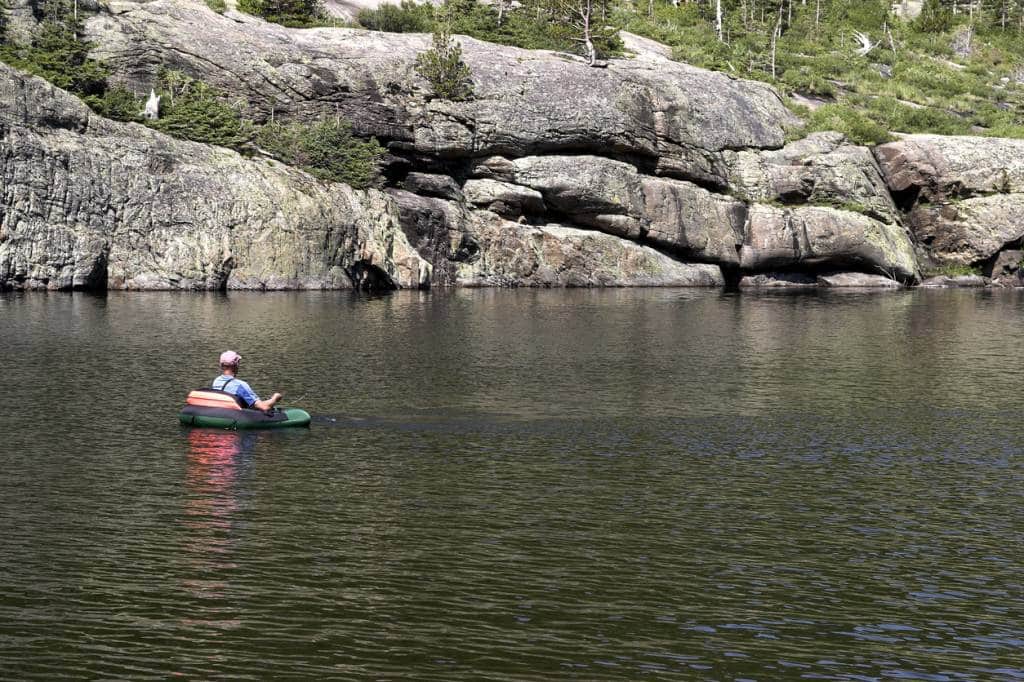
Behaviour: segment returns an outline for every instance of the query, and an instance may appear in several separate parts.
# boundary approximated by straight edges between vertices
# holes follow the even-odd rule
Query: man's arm
[[[265,411],[272,409],[281,399],[283,396],[279,393],[274,393],[268,400],[260,400],[258,399],[252,404],[258,409]]]

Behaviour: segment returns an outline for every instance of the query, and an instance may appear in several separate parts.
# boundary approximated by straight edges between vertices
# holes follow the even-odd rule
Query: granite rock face
[[[260,121],[272,114],[310,118],[339,113],[353,122],[356,131],[395,143],[394,148],[442,158],[468,158],[496,155],[512,157],[571,152],[640,159],[672,176],[704,178],[725,186],[724,151],[741,148],[774,148],[782,145],[786,128],[797,123],[772,87],[666,60],[613,60],[606,69],[595,69],[560,54],[495,45],[460,36],[464,59],[472,71],[475,98],[459,103],[428,99],[428,84],[413,70],[416,55],[430,47],[430,35],[378,33],[359,29],[288,29],[235,12],[217,16],[200,3],[183,0],[156,0],[144,3],[112,2],[108,11],[87,21],[87,36],[96,46],[94,55],[109,62],[122,84],[147,92],[161,66],[180,69],[247,100],[250,113]]]
[[[391,195],[397,203],[408,239],[420,252],[431,254],[435,285],[441,286],[531,286],[556,287],[609,286],[676,286],[681,287],[724,286],[725,278],[717,265],[681,262],[649,247],[600,232],[553,224],[536,226],[510,221],[491,211],[468,208],[456,202],[420,196],[406,191],[392,190]]]
[[[741,265],[745,270],[773,270],[798,265],[811,269],[851,269],[885,275],[893,279],[909,282],[917,278],[917,265],[911,241],[901,226],[883,223],[861,214],[825,207],[782,208],[774,206],[754,205],[750,209],[745,240],[740,253]]]
[[[907,221],[920,248],[923,260],[936,265],[948,264],[985,266],[995,260],[1002,250],[1019,248],[1024,235],[1024,140],[926,135],[908,135],[897,141],[876,147],[874,152],[890,190],[907,214]]]
[[[854,210],[885,223],[899,222],[899,213],[888,191],[880,170],[869,149],[851,144],[839,133],[825,132],[812,134],[781,149],[764,151],[740,151],[729,155],[730,183],[739,193],[753,201],[775,201],[785,204],[809,204]]]
[[[251,116],[260,121],[272,115],[310,119],[339,113],[352,121],[357,132],[377,137],[388,146],[403,228],[420,255],[434,267],[432,283],[442,285],[462,282],[452,259],[452,233],[473,241],[468,225],[503,225],[511,231],[581,229],[653,248],[678,261],[710,263],[731,271],[805,268],[854,268],[912,281],[918,273],[912,249],[872,154],[835,134],[818,134],[785,146],[785,135],[797,122],[771,87],[672,62],[656,44],[627,36],[634,58],[611,60],[605,69],[593,69],[565,55],[498,46],[459,36],[476,96],[466,103],[431,99],[428,86],[414,71],[415,56],[429,47],[429,35],[378,33],[352,29],[290,30],[230,11],[223,17],[185,0],[155,0],[145,3],[117,2],[87,23],[88,36],[121,83],[144,92],[151,85],[160,66],[177,68],[242,97]],[[781,221],[769,216],[758,202],[786,203]]]
[[[120,124],[95,116],[80,101],[40,80],[0,66],[0,284],[7,288],[248,289],[422,286],[429,282],[431,268],[408,244],[391,201],[381,191],[358,192],[344,185],[322,183],[305,174],[267,160],[248,160],[231,151],[172,139],[136,124]]]
[[[230,9],[222,16],[190,0],[112,1],[86,22],[94,56],[111,65],[113,82],[147,93],[161,67],[177,68],[230,94],[251,118],[308,120],[340,115],[387,146],[386,190],[361,192],[323,182],[272,161],[167,138],[141,126],[114,123],[90,114],[75,98],[5,70],[0,116],[0,162],[5,184],[0,216],[0,286],[71,288],[284,288],[374,286],[724,286],[839,286],[845,281],[914,283],[925,266],[958,263],[977,266],[998,281],[1017,279],[1024,235],[1024,141],[911,135],[873,150],[851,144],[838,133],[816,133],[786,144],[796,120],[771,87],[674,62],[662,46],[637,36],[623,35],[630,57],[610,60],[606,68],[592,69],[568,55],[494,45],[459,36],[476,95],[466,103],[436,100],[414,68],[415,56],[430,47],[430,35],[380,33],[348,28],[287,29]],[[28,4],[13,0],[25,24]]]

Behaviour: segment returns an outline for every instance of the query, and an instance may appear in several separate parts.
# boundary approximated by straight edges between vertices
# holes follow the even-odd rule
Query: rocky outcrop
[[[723,152],[731,149],[780,147],[787,127],[796,123],[772,87],[666,60],[613,60],[606,69],[595,69],[564,55],[495,45],[460,36],[464,59],[472,71],[475,99],[458,103],[428,99],[428,85],[413,69],[416,54],[430,48],[430,35],[390,34],[354,29],[288,29],[237,13],[219,16],[198,3],[181,0],[157,0],[145,3],[117,2],[87,23],[88,38],[96,44],[95,55],[111,64],[119,81],[142,92],[148,89],[160,67],[179,68],[248,101],[249,112],[259,120],[278,115],[308,117],[339,114],[353,121],[356,131],[392,143],[392,150],[450,159],[477,158],[489,155],[516,157],[555,153],[587,153],[638,160],[662,174],[725,185]]]
[[[322,183],[309,176],[268,160],[248,160],[229,150],[174,140],[139,125],[115,123],[93,115],[79,100],[37,78],[24,76],[0,64],[0,175],[3,191],[0,201],[0,287],[32,288],[223,289],[327,288],[420,286],[430,282],[430,267],[408,244],[391,201],[381,191],[357,192],[344,185]]]
[[[459,36],[474,83],[475,98],[465,103],[435,100],[413,67],[416,55],[428,47],[428,36],[387,34],[350,29],[291,30],[238,14],[212,15],[201,5],[180,0],[156,0],[144,4],[120,2],[87,23],[96,56],[112,64],[117,81],[141,91],[148,89],[161,66],[175,67],[242,97],[257,121],[271,115],[310,118],[339,113],[352,121],[357,132],[375,136],[387,145],[392,159],[387,174],[395,188],[404,230],[421,257],[433,266],[433,285],[461,284],[468,244],[483,248],[475,233],[493,235],[496,224],[518,235],[540,231],[568,238],[567,228],[598,232],[637,245],[656,248],[661,257],[720,266],[730,272],[802,268],[823,269],[853,268],[912,281],[918,272],[906,234],[871,153],[836,134],[819,134],[784,146],[785,134],[796,122],[772,88],[673,62],[661,47],[635,36],[625,36],[633,58],[611,60],[605,69],[593,69],[566,55],[498,46]],[[607,255],[610,241],[596,238],[571,243]],[[586,255],[575,265],[592,272]],[[591,279],[624,283],[629,277]],[[511,281],[496,275],[481,281]]]
[[[739,151],[727,155],[731,185],[738,194],[754,201],[774,201],[789,205],[807,204],[843,208],[864,214],[879,221],[891,224],[899,223],[899,213],[888,191],[880,170],[869,149],[849,143],[843,135],[833,132],[812,134],[781,149],[762,151]]]
[[[750,210],[745,241],[740,252],[741,266],[747,270],[773,270],[797,265],[814,269],[848,268],[883,274],[900,281],[913,281],[917,275],[917,266],[911,241],[900,226],[883,223],[858,213],[823,207],[808,207],[788,208],[755,204]]]
[[[838,133],[816,133],[786,144],[786,135],[796,122],[773,88],[673,62],[663,46],[627,33],[624,39],[629,55],[595,70],[568,55],[498,46],[459,36],[476,95],[466,103],[436,100],[414,68],[415,56],[429,47],[429,36],[379,33],[347,28],[287,29],[229,9],[222,17],[189,0],[114,1],[87,21],[87,36],[120,84],[147,93],[161,67],[178,68],[231,94],[252,119],[341,117],[387,146],[386,192],[355,192],[272,162],[166,138],[142,127],[105,122],[82,109],[69,114],[62,95],[53,106],[35,95],[32,117],[20,120],[10,107],[2,136],[5,186],[0,282],[22,286],[224,287],[391,286],[617,286],[648,285],[835,286],[917,282],[921,268],[952,263],[978,266],[997,283],[1017,281],[1024,228],[1017,220],[1024,195],[1024,142],[912,135],[873,151],[850,143]]]
[[[472,168],[471,174],[485,177],[467,181],[467,194],[474,205],[493,207],[499,213],[508,217],[531,217],[544,219],[545,214],[563,217],[574,223],[633,240],[645,241],[685,258],[738,266],[738,248],[742,238],[746,209],[744,204],[729,197],[713,193],[689,182],[643,175],[630,164],[590,155],[572,156],[553,155],[509,160],[502,157],[489,157]],[[512,207],[520,207],[519,214]]]
[[[857,272],[846,272],[819,276],[817,281],[820,286],[832,288],[871,288],[892,289],[901,288],[899,283],[888,277]]]
[[[692,264],[681,262],[653,249],[611,235],[554,224],[535,226],[510,221],[491,211],[471,209],[452,201],[420,196],[406,191],[392,190],[391,194],[398,205],[409,241],[422,253],[431,253],[435,284],[441,286],[724,286],[725,280],[719,267],[709,264]]]
[[[1024,261],[1024,250],[1007,249],[1000,252],[988,273],[993,283],[998,286],[1019,287],[1024,285],[1023,272],[1021,266]]]
[[[1024,222],[1019,218],[1024,212],[1024,140],[926,135],[911,135],[894,142],[879,146],[874,151],[889,188],[907,214],[907,221],[920,248],[922,260],[928,265],[973,265],[989,269],[1001,250],[1018,248],[1024,238]]]
[[[725,284],[720,268],[714,265],[682,263],[648,247],[596,232],[549,224],[542,227],[531,227],[509,222],[492,213],[473,212],[465,230],[479,247],[476,255],[457,264],[454,269],[454,284],[458,286],[536,286],[553,287],[628,286],[721,287]]]

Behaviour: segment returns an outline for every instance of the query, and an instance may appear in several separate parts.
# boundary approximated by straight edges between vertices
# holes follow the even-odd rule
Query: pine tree
[[[432,39],[432,48],[418,55],[415,64],[416,71],[429,82],[436,97],[453,101],[463,101],[473,98],[473,88],[470,69],[462,60],[461,45],[452,39],[446,23],[442,21],[434,31]]]

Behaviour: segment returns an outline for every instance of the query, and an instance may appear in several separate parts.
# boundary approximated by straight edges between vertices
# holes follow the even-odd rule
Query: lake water
[[[760,295],[680,290],[598,291],[479,291],[365,297],[343,293],[229,294],[0,295],[0,616],[0,679],[108,678],[425,680],[842,679],[984,680],[1024,678],[1024,454],[1021,367],[1024,296],[1015,291],[929,291]],[[254,434],[181,428],[176,416],[187,390],[213,380],[217,355],[227,347],[244,355],[242,375],[265,397],[277,389],[315,416],[310,430]]]

